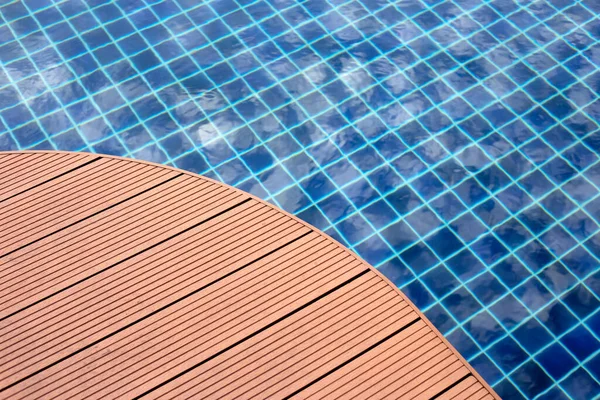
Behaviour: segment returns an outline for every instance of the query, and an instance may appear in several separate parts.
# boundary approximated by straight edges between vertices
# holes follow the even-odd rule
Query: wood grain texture
[[[448,399],[499,398],[398,289],[377,271],[334,240],[296,218],[252,196],[203,177],[163,166],[114,157],[61,152],[13,152],[0,154],[0,398],[188,398],[365,398]]]

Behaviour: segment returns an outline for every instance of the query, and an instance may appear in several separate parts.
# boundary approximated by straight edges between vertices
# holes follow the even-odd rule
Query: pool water
[[[304,219],[353,249],[400,287],[503,398],[590,399],[600,395],[600,129],[600,1],[426,0],[214,0],[65,0],[0,1],[0,149],[60,149],[114,154],[167,164],[200,173],[251,192]]]

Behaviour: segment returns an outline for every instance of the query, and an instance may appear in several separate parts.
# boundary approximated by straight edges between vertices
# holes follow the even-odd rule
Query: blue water
[[[600,394],[600,165],[598,157],[600,150],[600,1],[368,0],[217,0],[209,2],[194,0],[35,0],[0,2],[0,149],[60,149],[115,154],[172,165],[209,176],[255,194],[295,214],[343,242],[383,272],[414,301],[503,398],[590,399]]]

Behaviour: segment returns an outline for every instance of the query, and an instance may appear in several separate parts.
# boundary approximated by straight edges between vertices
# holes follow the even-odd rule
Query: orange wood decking
[[[196,175],[158,165],[112,157],[72,153],[32,152],[24,153],[0,153],[0,398],[231,398],[323,398],[490,399],[498,397],[398,289],[358,257],[322,233],[278,209],[247,194]]]

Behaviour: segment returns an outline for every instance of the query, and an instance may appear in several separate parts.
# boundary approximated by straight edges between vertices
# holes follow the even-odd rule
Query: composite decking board
[[[407,359],[408,363],[403,362],[393,363],[388,360],[377,367],[383,371],[364,380],[360,379],[360,383],[349,390],[345,390],[341,397],[348,398],[417,398],[424,389],[428,389],[439,381],[441,375],[455,372],[458,368],[464,368],[457,380],[469,373],[456,356],[439,338],[435,338],[414,351],[414,356]],[[432,392],[432,396],[444,389],[445,387],[435,387]]]
[[[24,155],[20,155],[16,153],[6,153],[0,155],[0,168],[7,164],[12,160],[20,159],[21,160],[25,160],[28,158]]]
[[[19,157],[16,155],[2,162],[0,166],[0,183],[6,185],[9,183],[16,185],[27,183],[27,179],[37,176],[42,176],[46,174],[46,170],[40,170],[38,162],[43,162],[51,168],[55,164],[64,160],[68,163],[71,158],[64,154],[30,154],[26,157]]]
[[[253,201],[238,207],[165,243],[120,264],[116,267],[8,319],[5,327],[0,325],[0,335],[3,339],[0,345],[0,357],[4,362],[0,369],[0,387],[4,387],[132,323],[254,261],[286,243],[294,240],[308,232],[289,218],[266,206]]]
[[[229,189],[188,177],[181,177],[140,195],[132,202],[126,202],[98,215],[58,232],[8,256],[0,258],[0,318],[3,318],[110,266],[169,238],[247,200],[247,196]]]
[[[404,398],[427,399],[434,396],[469,373],[469,372],[447,348],[432,330],[424,323],[419,321],[405,331],[401,332],[371,351],[297,394],[294,398],[327,399],[350,398]],[[438,362],[444,362],[455,367],[440,369],[434,364]],[[398,386],[392,393],[386,393],[394,384]]]
[[[7,228],[2,233],[2,238],[5,242],[2,247],[2,252],[7,252],[26,243],[34,241],[57,230],[61,229],[71,224],[76,223],[92,215],[164,182],[175,175],[169,174],[153,174],[149,171],[145,171],[147,174],[133,175],[133,180],[122,179],[116,182],[110,180],[104,185],[100,185],[90,194],[85,186],[80,189],[71,189],[71,193],[47,194],[41,207],[34,207],[33,203],[25,204],[22,211],[14,212],[15,208],[19,210],[20,204],[0,209],[5,220],[1,223]],[[61,194],[68,195],[68,204],[57,203],[56,200]]]
[[[37,160],[43,162],[47,162],[50,166],[61,158],[64,158],[64,155],[50,155],[38,156],[30,155],[30,157],[24,158],[15,157],[5,161],[0,166],[0,195],[0,200],[12,195],[8,193],[27,189],[29,181],[45,174],[39,170]]]
[[[97,250],[99,244],[104,244],[108,241],[113,241],[109,235],[105,235],[106,229],[112,227],[122,232],[126,230],[127,223],[143,217],[152,213],[152,208],[148,209],[148,203],[155,208],[159,208],[161,192],[151,192],[141,198],[139,202],[127,204],[117,207],[109,212],[103,213],[98,217],[57,233],[34,244],[27,249],[16,252],[7,257],[9,261],[4,264],[3,272],[0,277],[7,280],[19,278],[23,278],[28,273],[28,266],[37,267],[42,258],[47,262],[59,256],[63,257],[58,261],[62,261],[73,255],[69,253],[81,253],[85,255],[84,250],[92,250],[82,246],[89,245]],[[5,265],[19,264],[17,269],[12,271]],[[166,189],[167,198],[172,194]]]
[[[134,165],[118,160],[101,160],[79,169],[27,192],[27,196],[18,196],[0,204],[0,225],[3,229],[0,233],[0,255],[4,254],[47,235],[134,196],[177,176],[175,171],[158,171],[150,166]]]
[[[482,390],[483,395],[487,394],[483,386],[479,383],[475,377],[470,376],[465,379],[436,398],[436,399],[441,400],[466,400],[473,397],[477,393]]]
[[[316,235],[308,235],[212,286],[193,295],[120,333],[111,337],[47,370],[43,371],[0,395],[19,398],[21,390],[43,396],[67,396],[71,394],[60,392],[72,378],[77,380],[77,389],[85,390],[80,397],[132,397],[140,394],[163,382],[166,376],[173,377],[193,365],[210,357],[284,316],[306,302],[315,299],[365,270],[364,266],[356,262],[339,271],[339,258],[333,257],[318,244],[322,240]],[[121,367],[117,375],[109,366],[117,362]],[[256,290],[257,282],[268,281],[260,290]],[[321,272],[315,271],[315,264],[324,268]],[[380,285],[382,289],[391,290],[384,285]],[[38,386],[42,390],[34,393]],[[316,257],[311,258],[312,251]]]
[[[412,398],[422,400],[430,399],[437,395],[442,390],[452,385],[457,381],[463,379],[471,373],[458,358],[453,365],[456,367],[450,368],[446,368],[443,372],[438,372],[435,376],[426,380],[424,384],[420,384],[418,388],[412,390],[409,395]],[[399,398],[395,393],[392,398]]]
[[[361,357],[355,362],[351,362],[297,394],[294,398],[309,398],[313,399],[338,398],[362,383],[385,372],[389,365],[406,365],[418,358],[421,353],[439,345],[436,334],[421,320],[397,334]]]
[[[469,396],[469,400],[490,400],[494,398],[489,394],[489,392],[488,391],[484,389],[480,389],[479,391]]]
[[[130,398],[134,397],[283,398],[382,398],[447,399],[496,398],[494,393],[411,304],[375,270],[323,234],[266,203],[221,184],[178,170],[120,158],[87,154],[44,152],[18,153],[0,153],[0,245],[10,250],[0,254],[0,398]]]
[[[5,202],[0,210],[4,213],[8,210],[16,210],[21,213],[24,213],[31,209],[37,209],[42,207],[51,201],[53,196],[60,197],[60,205],[66,207],[70,205],[71,195],[79,190],[82,190],[82,198],[86,199],[86,190],[98,190],[107,186],[109,189],[111,184],[115,179],[125,180],[134,178],[136,171],[144,167],[139,165],[133,167],[128,163],[115,160],[109,160],[103,159],[93,163],[89,164],[56,179],[43,186],[30,190],[27,195]],[[147,171],[152,169],[151,167],[145,166]],[[134,176],[128,176],[131,172]]]
[[[16,185],[26,183],[32,172],[37,176],[45,174],[45,171],[40,171],[38,162],[43,162],[51,167],[56,162],[61,159],[69,159],[65,154],[43,154],[35,155],[31,154],[26,157],[18,157],[18,155],[14,155],[3,162],[0,166],[0,183],[6,185],[9,183]]]
[[[22,195],[30,189],[86,164],[95,160],[98,156],[90,154],[43,153],[31,154],[24,160],[22,156],[15,158],[10,158],[0,164],[0,203],[9,198],[16,195]],[[40,163],[44,163],[45,167],[40,169]]]
[[[265,398],[271,396],[282,398],[378,340],[385,335],[419,318],[412,309],[389,288],[376,274],[369,272],[334,292],[223,354],[196,368],[179,378],[150,393],[149,398],[164,397],[168,398],[193,396],[201,398]]]

